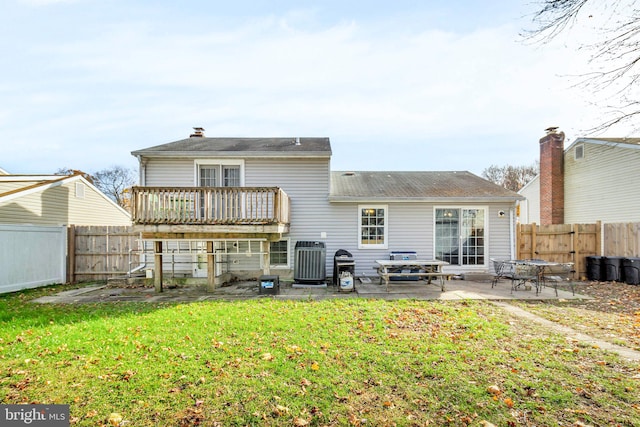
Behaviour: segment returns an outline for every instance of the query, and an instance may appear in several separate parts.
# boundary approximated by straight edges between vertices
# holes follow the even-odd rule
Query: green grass
[[[235,302],[210,301],[188,304],[115,303],[76,305],[41,305],[28,302],[35,297],[64,289],[56,287],[0,296],[0,396],[3,403],[69,403],[73,425],[107,425],[110,414],[119,413],[128,426],[172,426],[185,425],[224,426],[271,425],[350,426],[479,425],[483,419],[498,426],[529,425],[640,425],[638,368],[596,348],[579,345],[525,323],[516,323],[497,307],[483,301],[453,302],[341,299],[321,301],[284,301],[265,299]]]

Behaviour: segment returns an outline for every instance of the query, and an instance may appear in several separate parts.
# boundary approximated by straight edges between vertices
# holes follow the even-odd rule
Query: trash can
[[[413,251],[392,251],[390,254],[390,260],[417,260],[417,252]],[[401,277],[399,276],[393,277],[388,278],[392,281],[415,281],[419,280],[419,276],[411,276]],[[419,269],[400,269],[388,269],[391,271],[407,273],[418,273]]]
[[[355,262],[351,253],[343,249],[339,249],[334,255],[333,282],[334,286],[338,286],[340,291],[345,291],[350,292],[355,290]]]
[[[624,281],[622,263],[624,257],[603,257],[603,265],[605,277],[604,278],[605,281],[611,281],[622,282]]]
[[[279,294],[279,286],[280,288],[279,279],[279,275],[263,275],[259,277],[259,284],[258,282],[259,290],[259,294]]]
[[[604,281],[605,274],[603,272],[603,256],[586,256],[587,272],[587,279],[594,281]]]
[[[624,258],[622,262],[623,264],[623,271],[625,280],[625,283],[633,285],[640,285],[640,258]]]

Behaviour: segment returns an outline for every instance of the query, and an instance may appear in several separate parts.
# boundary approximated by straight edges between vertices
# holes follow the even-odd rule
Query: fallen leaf
[[[108,418],[107,420],[110,425],[115,426],[120,426],[121,423],[123,419],[122,415],[118,413],[111,413]]]
[[[492,385],[487,388],[487,392],[493,395],[498,395],[502,393],[501,389],[496,385]]]
[[[274,359],[274,356],[270,353],[266,353],[262,354],[261,358],[264,360],[270,361]]]
[[[308,426],[310,422],[305,419],[297,417],[295,417],[293,421],[294,425],[294,426],[301,427]]]

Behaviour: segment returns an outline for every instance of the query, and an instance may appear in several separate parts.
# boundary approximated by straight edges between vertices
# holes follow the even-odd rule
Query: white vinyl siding
[[[540,223],[540,178],[539,175],[521,189],[518,193],[527,199],[518,202],[520,207],[519,222],[525,224],[534,223]]]
[[[576,160],[572,151],[565,153],[565,223],[591,223],[599,220],[606,223],[615,222],[638,222],[640,209],[640,146],[629,147],[622,144],[598,144],[583,142],[584,151],[582,159]]]

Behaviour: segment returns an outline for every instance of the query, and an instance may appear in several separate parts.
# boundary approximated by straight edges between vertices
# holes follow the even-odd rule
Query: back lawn
[[[640,425],[640,368],[600,349],[573,342],[531,324],[515,320],[499,308],[482,301],[394,301],[347,299],[288,301],[265,299],[232,302],[214,301],[186,304],[116,303],[76,305],[30,304],[31,299],[63,290],[62,285],[0,296],[0,397],[2,403],[69,403],[72,426],[192,426],[366,426],[483,425],[487,426]]]

